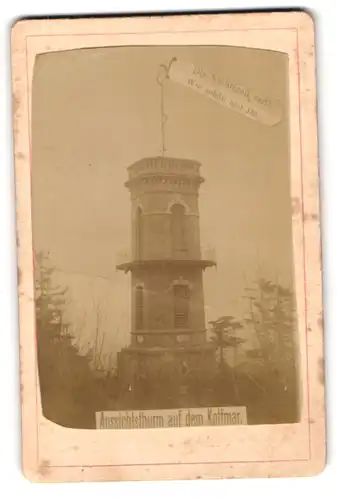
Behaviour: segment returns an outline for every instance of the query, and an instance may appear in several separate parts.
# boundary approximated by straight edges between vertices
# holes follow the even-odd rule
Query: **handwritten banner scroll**
[[[168,75],[169,80],[185,86],[220,104],[249,118],[269,126],[273,126],[280,122],[282,118],[282,112],[281,107],[278,102],[274,101],[228,79],[219,76],[202,68],[190,63],[175,59],[171,63]]]

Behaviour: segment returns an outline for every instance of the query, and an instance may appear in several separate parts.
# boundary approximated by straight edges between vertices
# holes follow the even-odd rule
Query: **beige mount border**
[[[179,479],[311,475],[321,472],[325,463],[325,423],[323,371],[322,290],[319,211],[319,190],[317,138],[314,25],[311,16],[302,12],[287,13],[267,13],[97,19],[27,20],[16,23],[12,32],[12,46],[15,158],[17,201],[17,231],[19,276],[21,385],[22,399],[23,464],[24,474],[33,481],[82,481]],[[291,137],[291,167],[296,293],[299,306],[299,319],[303,410],[299,424],[203,428],[178,428],[173,430],[99,431],[64,429],[44,419],[41,413],[37,373],[35,339],[30,164],[31,89],[34,60],[39,53],[76,48],[117,45],[169,45],[208,44],[242,46],[287,52],[289,59],[289,94]]]

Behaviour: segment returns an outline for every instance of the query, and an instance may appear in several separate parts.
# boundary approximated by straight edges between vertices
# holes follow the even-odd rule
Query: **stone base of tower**
[[[209,402],[207,400],[208,390],[215,375],[216,368],[215,357],[215,347],[211,344],[206,343],[201,346],[178,348],[154,348],[150,349],[131,347],[124,348],[118,355],[118,376],[124,388],[123,395],[123,406],[130,408],[144,409],[207,406]]]

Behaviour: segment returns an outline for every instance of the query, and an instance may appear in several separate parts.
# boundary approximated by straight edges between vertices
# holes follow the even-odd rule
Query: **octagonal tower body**
[[[202,258],[200,238],[198,197],[200,184],[205,180],[200,176],[200,164],[191,160],[160,157],[142,159],[128,168],[129,175],[126,184],[131,196],[132,208],[132,245],[130,258],[116,267],[131,274],[131,344],[119,355],[119,371],[132,378],[132,374],[166,372],[173,372],[176,377],[194,371],[200,371],[214,365],[214,346],[206,341],[204,302],[202,273],[206,268],[217,265],[214,260]]]
[[[197,346],[205,342],[205,321],[202,276],[203,269],[215,265],[215,261],[202,259],[201,254],[198,199],[199,186],[204,181],[199,172],[200,164],[192,160],[157,157],[159,158],[146,158],[129,167],[129,178],[126,184],[131,194],[132,206],[132,249],[130,261],[119,265],[118,268],[131,272],[132,293],[131,304],[132,346],[153,347],[177,347],[181,345]]]

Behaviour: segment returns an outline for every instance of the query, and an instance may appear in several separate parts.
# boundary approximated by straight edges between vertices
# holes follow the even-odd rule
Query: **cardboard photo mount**
[[[18,21],[12,29],[13,122],[15,145],[16,197],[19,291],[20,350],[22,415],[22,454],[23,472],[28,479],[39,482],[194,479],[257,477],[310,476],[321,472],[325,465],[325,427],[321,253],[317,135],[314,21],[306,12],[241,14],[192,15],[157,17],[27,20]],[[47,420],[42,416],[38,376],[35,321],[32,228],[31,162],[33,153],[31,147],[31,103],[34,63],[38,54],[72,49],[123,46],[128,45],[219,45],[264,49],[287,53],[289,66],[289,105],[291,156],[291,183],[294,268],[299,330],[301,405],[301,422],[293,424],[124,430],[81,430],[64,428]]]

